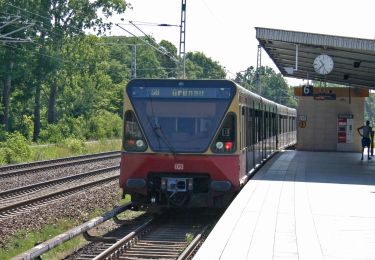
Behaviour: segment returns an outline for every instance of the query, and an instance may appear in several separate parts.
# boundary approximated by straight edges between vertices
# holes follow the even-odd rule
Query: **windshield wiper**
[[[159,150],[160,148],[160,143],[159,139],[160,141],[161,139],[170,151],[171,153],[175,154],[175,150],[174,148],[166,137],[160,125],[156,123],[153,126],[150,121],[149,119],[149,121],[150,125],[158,139],[159,144]]]
[[[160,150],[160,140],[162,140],[165,144],[169,150],[172,154],[175,154],[175,152],[174,148],[170,143],[163,132],[160,125],[154,120],[155,116],[154,110],[153,107],[153,100],[151,96],[149,94],[149,99],[150,103],[152,120],[150,120],[150,117],[146,114],[148,122],[153,131],[158,139],[159,148]],[[154,123],[154,124],[152,123],[153,121]]]

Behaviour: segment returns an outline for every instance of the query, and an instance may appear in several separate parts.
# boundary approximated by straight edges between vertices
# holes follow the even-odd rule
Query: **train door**
[[[251,112],[249,107],[245,107],[245,123],[246,133],[245,137],[246,155],[246,173],[248,174],[250,170],[253,166],[252,165],[251,143],[250,141],[251,135],[251,117],[250,112]]]
[[[281,147],[284,148],[284,116],[282,115],[280,115],[280,135]]]
[[[268,110],[268,119],[267,117],[268,126],[267,130],[268,132],[267,136],[268,144],[268,154],[269,156],[272,152],[272,133],[271,135],[272,131],[272,114],[271,109],[273,108],[269,107]]]
[[[263,152],[262,157],[264,160],[267,156],[267,116],[268,118],[267,108],[265,105],[263,108],[263,126],[262,132],[263,138],[263,144],[262,148]]]
[[[255,118],[254,101],[251,105],[251,106],[248,111],[248,135],[249,159],[249,168],[254,168],[255,166],[255,152],[254,148],[255,140]]]
[[[246,109],[244,106],[240,106],[240,120],[239,118],[240,124],[240,170],[241,176],[243,173],[247,174],[247,155],[246,138],[247,134],[246,124]]]
[[[276,108],[272,107],[271,112],[271,149],[273,153],[275,150],[275,109]]]
[[[264,114],[263,121],[263,138],[264,142],[263,155],[263,159],[267,158],[267,149],[268,143],[267,136],[268,124],[267,119],[268,121],[268,115],[267,106],[264,106],[263,116]]]
[[[261,126],[260,121],[261,123],[260,117],[261,119],[260,112],[261,112],[259,108],[260,108],[260,105],[258,105],[258,109],[255,112],[255,144],[254,142],[255,150],[255,160],[256,164],[260,162],[261,160],[261,135],[260,137],[261,130]]]
[[[275,145],[277,151],[279,148],[279,126],[280,128],[279,121],[279,117],[277,108],[276,107],[275,120],[275,130],[276,140],[276,144]]]
[[[273,108],[269,107],[268,112],[268,137],[267,135],[268,141],[268,154],[269,156],[272,152],[272,114],[271,109]]]
[[[257,124],[258,130],[258,152],[259,150],[258,158],[258,162],[261,162],[262,160],[262,154],[263,148],[262,150],[263,144],[263,113],[261,104],[259,104],[258,117],[258,126]]]
[[[277,129],[276,126],[276,114],[275,107],[273,108],[272,117],[272,148],[274,152],[277,148],[276,141],[277,134],[276,129]]]
[[[243,106],[241,106],[241,115],[240,119],[241,129],[241,150],[244,150],[246,147],[246,131],[247,133],[246,124],[246,108]]]

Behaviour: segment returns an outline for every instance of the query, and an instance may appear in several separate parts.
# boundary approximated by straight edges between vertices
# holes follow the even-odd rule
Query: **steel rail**
[[[120,151],[115,151],[113,152],[109,152],[97,154],[77,156],[78,157],[69,157],[57,159],[42,161],[35,162],[22,164],[18,164],[5,166],[0,167],[0,178],[13,177],[11,176],[19,175],[32,172],[51,169],[59,167],[65,167],[73,165],[79,163],[83,163],[95,161],[99,160],[115,158],[120,156]],[[13,172],[9,170],[17,170]],[[22,169],[18,170],[15,169]]]
[[[101,169],[74,175],[60,178],[51,180],[50,181],[42,182],[30,185],[12,189],[1,192],[0,193],[0,198],[5,198],[7,199],[12,198],[12,194],[14,196],[20,194],[27,194],[48,187],[50,187],[67,182],[93,176],[108,172],[114,170],[116,170],[120,168],[119,166],[112,166],[114,167],[109,167]]]
[[[51,239],[44,242],[21,254],[11,259],[18,260],[28,260],[36,258],[55,247],[93,228],[106,221],[127,210],[131,208],[132,204],[128,203],[126,204],[115,208],[111,211],[106,213],[99,217],[93,219],[79,226],[73,228]]]
[[[210,225],[205,225],[194,238],[191,243],[180,239],[189,232],[197,233],[192,222],[189,227],[179,224],[171,226],[171,223],[157,224],[157,220],[154,220],[155,224],[151,226],[147,223],[130,233],[96,256],[90,258],[95,260],[110,259],[146,259],[150,258],[155,259],[159,258],[184,260],[190,257],[193,251],[197,248],[205,233]],[[85,255],[78,259],[83,259],[90,256],[89,255]]]
[[[143,224],[127,235],[105,250],[93,259],[93,260],[97,260],[106,259],[106,257],[111,256],[109,255],[115,254],[119,251],[120,252],[126,247],[127,243],[133,239],[139,234],[143,232],[146,228],[150,226],[150,225],[153,220],[153,218],[152,218],[148,220]]]
[[[119,174],[114,175],[116,176],[112,176],[95,181],[84,184],[61,191],[56,192],[45,195],[16,203],[14,204],[8,205],[0,208],[0,218],[5,215],[6,216],[5,214],[12,213],[14,213],[10,211],[13,211],[17,209],[21,209],[23,210],[30,207],[40,205],[40,203],[50,202],[50,201],[54,200],[82,191],[82,190],[90,188],[96,186],[115,180],[117,180],[119,176]]]
[[[177,259],[178,260],[184,260],[188,258],[191,254],[196,247],[197,249],[197,247],[199,243],[202,239],[203,234],[205,233],[209,226],[210,225],[206,225],[201,231],[199,234],[197,234],[193,241],[189,244],[187,248],[183,251]]]

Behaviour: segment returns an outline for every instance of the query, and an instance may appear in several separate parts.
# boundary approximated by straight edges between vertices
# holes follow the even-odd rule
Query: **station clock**
[[[334,65],[333,59],[329,56],[325,54],[320,54],[322,55],[317,56],[314,61],[313,64],[314,69],[318,74],[325,75],[329,74],[333,69]]]

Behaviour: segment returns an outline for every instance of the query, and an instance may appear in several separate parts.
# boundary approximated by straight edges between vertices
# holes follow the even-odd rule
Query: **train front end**
[[[239,188],[239,158],[237,153],[236,106],[232,104],[236,92],[236,85],[229,80],[145,80],[139,79],[131,81],[126,88],[125,102],[123,146],[121,165],[120,185],[125,194],[131,194],[132,202],[138,205],[147,205],[154,204],[161,207],[225,207]]]

